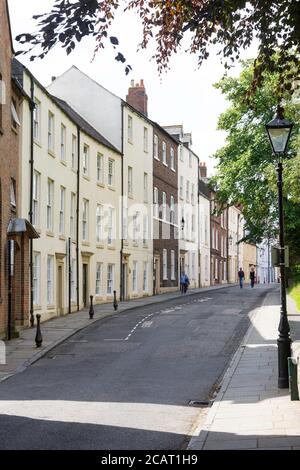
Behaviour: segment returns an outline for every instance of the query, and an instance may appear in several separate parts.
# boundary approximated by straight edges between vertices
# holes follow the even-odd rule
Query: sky
[[[60,75],[74,64],[80,69],[113,93],[125,99],[131,80],[139,81],[143,78],[148,96],[148,116],[162,126],[166,125],[183,124],[185,132],[192,132],[193,148],[202,162],[206,162],[209,175],[213,174],[216,160],[211,158],[217,149],[224,145],[226,134],[217,130],[217,122],[219,114],[227,108],[228,104],[219,91],[212,86],[221,79],[225,71],[213,49],[209,58],[199,69],[197,63],[197,56],[188,54],[183,51],[175,55],[171,61],[171,69],[162,75],[158,75],[156,64],[151,58],[151,51],[137,51],[137,46],[141,38],[141,28],[137,17],[131,13],[118,15],[112,33],[117,36],[120,42],[120,49],[126,57],[133,70],[127,77],[121,63],[114,60],[115,51],[110,47],[98,53],[92,62],[95,43],[93,38],[85,38],[68,57],[60,46],[55,47],[43,60],[37,59],[30,63],[28,55],[21,55],[17,58],[27,67],[45,87],[50,83],[51,77]],[[49,11],[55,0],[8,0],[9,5],[12,31],[13,37],[21,33],[31,33],[36,30],[36,22],[32,19],[33,15]],[[255,56],[256,48],[255,44],[241,56],[246,58]],[[230,74],[237,75],[241,66],[237,65]],[[15,51],[20,50],[20,44],[15,43]]]

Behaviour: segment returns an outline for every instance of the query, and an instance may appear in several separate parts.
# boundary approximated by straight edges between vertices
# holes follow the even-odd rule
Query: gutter
[[[120,261],[120,301],[124,300],[123,271],[123,250],[124,246],[123,239],[123,229],[124,205],[123,201],[124,191],[124,138],[124,104],[121,100],[121,215],[120,213],[121,223],[120,225],[121,229],[121,238]]]
[[[80,138],[81,137],[80,132],[81,130],[79,126],[77,126],[77,197],[76,220],[76,287],[77,307],[77,311],[81,310],[80,309],[79,286],[79,215],[80,207],[79,209],[80,203],[80,163],[81,165],[80,156],[80,145],[81,147]]]

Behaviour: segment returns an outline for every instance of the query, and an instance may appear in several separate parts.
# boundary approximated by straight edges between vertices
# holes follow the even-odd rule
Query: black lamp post
[[[282,161],[287,148],[293,126],[293,123],[283,118],[284,109],[278,105],[275,118],[266,125],[266,129],[274,155],[277,157],[277,172],[278,176],[277,180],[278,192],[279,226],[279,260],[281,284],[281,295],[280,320],[278,328],[279,336],[277,340],[278,350],[278,388],[289,388],[288,363],[288,358],[291,354],[291,346],[290,329],[287,315],[286,292],[285,254],[284,245],[284,225],[283,200]]]

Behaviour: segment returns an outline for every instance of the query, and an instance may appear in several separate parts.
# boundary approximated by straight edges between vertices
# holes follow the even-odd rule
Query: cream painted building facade
[[[192,135],[189,133],[184,133],[183,126],[166,126],[164,127],[168,132],[179,140],[178,157],[178,210],[179,232],[179,258],[180,273],[184,272],[188,275],[190,283],[189,288],[199,287],[199,264],[198,219],[199,215],[198,210],[198,190],[199,168],[199,159],[196,154],[192,151]]]
[[[199,287],[205,287],[210,286],[210,264],[211,266],[210,257],[210,194],[209,190],[204,181],[203,182],[200,178],[199,183],[199,256],[200,260],[199,281]]]
[[[21,166],[22,190],[20,196],[21,217],[27,217],[30,212],[31,187],[32,185],[32,222],[41,237],[33,244],[33,302],[34,314],[41,313],[43,321],[88,306],[92,294],[96,303],[113,301],[113,291],[118,289],[120,274],[120,253],[121,243],[118,236],[120,215],[119,203],[121,190],[119,182],[121,178],[121,153],[68,105],[54,97],[34,78],[26,68],[20,67],[20,77],[26,94],[30,96],[32,87],[35,106],[33,113],[33,166],[32,181],[30,160],[31,150],[31,118],[29,101],[24,101],[22,112],[22,157]]]
[[[237,243],[242,239],[243,235],[243,217],[241,211],[238,207],[234,206],[230,206],[228,210],[228,277],[229,283],[238,283],[238,272],[239,268],[243,266],[243,243]]]
[[[151,122],[146,116],[106,89],[75,67],[71,67],[68,71],[55,79],[48,88],[49,91],[70,104],[102,134],[113,143],[122,154],[122,175],[118,181],[118,185],[122,198],[120,205],[122,228],[119,234],[121,259],[120,261],[121,271],[119,286],[117,290],[118,297],[125,299],[153,295],[153,253],[152,226],[153,146],[153,127]]]

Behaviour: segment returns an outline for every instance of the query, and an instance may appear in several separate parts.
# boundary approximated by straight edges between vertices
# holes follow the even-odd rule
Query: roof
[[[103,145],[117,153],[120,154],[122,153],[112,144],[89,123],[80,115],[65,101],[51,94],[34,76],[29,69],[16,59],[13,59],[12,64],[12,74],[15,81],[22,87],[24,82],[23,77],[24,69],[43,91],[70,119],[74,123],[79,126],[81,130],[94,139]]]
[[[30,239],[35,239],[40,238],[38,233],[36,231],[32,224],[26,219],[20,218],[13,218],[15,219],[10,219],[7,231],[7,235],[9,236],[18,235],[22,235],[22,234],[27,232]]]
[[[50,94],[52,98],[56,103],[74,123],[79,126],[81,130],[91,137],[96,140],[100,143],[114,151],[120,154],[121,152],[115,147],[103,136],[83,118],[66,102],[55,96]]]
[[[199,193],[208,199],[210,199],[210,189],[209,187],[203,180],[199,179]]]

